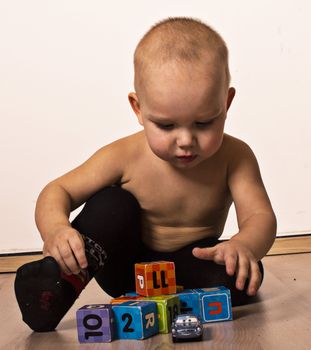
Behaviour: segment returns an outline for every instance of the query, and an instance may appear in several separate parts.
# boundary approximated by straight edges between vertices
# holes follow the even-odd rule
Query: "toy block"
[[[93,304],[94,305],[86,305],[77,310],[76,314],[77,322],[78,338],[80,343],[107,342],[111,342],[115,336],[114,323],[112,311],[112,306],[109,304],[101,304],[97,305]]]
[[[113,312],[114,312],[116,328],[116,334],[117,338],[122,339],[143,339],[151,336],[157,334],[159,329],[158,320],[157,306],[155,302],[145,301],[130,301],[120,304],[112,305]]]
[[[182,292],[184,289],[184,287],[180,285],[176,285],[176,292],[177,294]],[[126,291],[125,296],[139,296],[139,294],[135,292],[127,292]]]
[[[175,267],[173,262],[163,261],[154,261],[156,262],[151,262],[135,263],[135,274],[136,292],[141,295],[146,296],[154,296],[166,294],[176,294],[176,286]]]
[[[199,296],[201,308],[201,318],[203,323],[221,321],[232,320],[232,314],[231,297],[230,290],[222,286],[220,287],[195,289]]]
[[[144,297],[145,300],[154,301],[157,305],[158,316],[159,320],[159,333],[169,333],[171,329],[171,325],[173,320],[180,312],[180,301],[178,296],[168,295],[162,295],[160,296]]]
[[[180,313],[183,314],[194,314],[197,316],[201,317],[201,309],[199,295],[194,289],[186,289],[180,293],[176,294],[179,297],[180,301]]]
[[[184,289],[185,288],[181,285],[176,285],[176,293],[179,293],[183,291]]]
[[[135,301],[140,300],[140,301],[144,299],[144,297],[136,294],[135,292],[135,295],[126,295],[124,296],[111,299],[110,303],[113,305],[118,304],[125,303],[123,302],[130,301]]]
[[[125,296],[131,296],[129,297],[134,296],[141,296],[139,294],[133,291],[131,292],[127,292],[126,291]]]

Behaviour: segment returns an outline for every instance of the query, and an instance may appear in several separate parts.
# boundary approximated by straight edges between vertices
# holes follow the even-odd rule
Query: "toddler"
[[[256,159],[248,144],[223,132],[228,111],[235,95],[235,90],[230,84],[227,47],[220,35],[207,25],[197,19],[178,17],[165,19],[151,28],[140,41],[134,54],[135,90],[127,98],[143,130],[103,147],[80,166],[48,184],[39,195],[36,208],[36,222],[44,243],[43,251],[44,259],[19,267],[15,282],[15,293],[25,322],[35,331],[52,331],[93,276],[105,292],[114,297],[135,290],[134,263],[144,261],[166,260],[175,262],[177,284],[187,288],[210,287],[224,285],[231,290],[233,306],[250,302],[262,283],[263,271],[261,260],[273,244],[276,232],[276,219],[261,178]],[[235,205],[239,230],[227,241],[219,241],[231,203]],[[70,212],[85,203],[83,209],[73,221],[69,221]]]

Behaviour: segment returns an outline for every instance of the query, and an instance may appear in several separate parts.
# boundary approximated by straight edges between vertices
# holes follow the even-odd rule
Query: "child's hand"
[[[69,275],[72,274],[78,274],[82,268],[83,269],[87,267],[87,260],[85,255],[84,242],[79,232],[71,227],[66,226],[62,226],[55,229],[57,230],[45,239],[43,250],[43,256],[53,256],[60,266],[62,271]]]
[[[249,278],[249,283],[247,293],[249,296],[255,295],[261,283],[262,277],[258,264],[252,252],[244,245],[238,241],[231,240],[215,245],[217,246],[206,248],[194,248],[192,252],[195,257],[205,260],[213,260],[215,263],[226,266],[226,271],[228,275],[233,276],[236,272],[236,288],[240,290],[244,289],[246,279]]]

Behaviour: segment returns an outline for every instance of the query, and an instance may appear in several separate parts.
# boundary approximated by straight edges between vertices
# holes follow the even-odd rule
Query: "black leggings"
[[[227,275],[225,266],[216,264],[212,261],[197,259],[192,254],[192,248],[197,247],[209,247],[219,244],[219,240],[211,238],[202,239],[173,252],[160,252],[154,251],[144,245],[141,240],[141,209],[137,200],[131,193],[117,186],[105,188],[97,193],[87,201],[83,209],[73,221],[71,225],[82,234],[89,237],[101,246],[106,252],[108,257],[104,265],[95,276],[97,282],[106,293],[114,297],[119,296],[127,292],[135,291],[135,281],[134,266],[135,262],[164,260],[173,261],[175,265],[177,284],[189,288],[224,286],[231,290],[232,303],[234,306],[249,303],[254,299],[246,294],[247,282],[244,291],[240,291],[235,288],[235,277]],[[263,277],[263,266],[259,260],[258,264]]]

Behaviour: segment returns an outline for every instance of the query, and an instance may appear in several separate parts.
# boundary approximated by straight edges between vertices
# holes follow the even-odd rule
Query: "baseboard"
[[[0,256],[0,273],[7,273],[16,272],[17,269],[24,264],[30,262],[44,258],[42,257],[44,256],[40,253],[30,253],[28,254],[19,254]]]
[[[275,241],[273,245],[267,255],[279,255],[290,254],[307,253],[311,253],[311,235],[304,235],[302,236],[282,237],[278,237]],[[13,273],[22,265],[26,263],[41,259],[43,258],[42,252],[28,253],[9,255],[7,254],[3,256],[0,256],[0,273]]]
[[[273,245],[267,254],[268,255],[278,255],[289,254],[306,253],[310,253],[311,251],[311,235],[302,235],[302,236],[280,237],[278,237],[275,241]]]

